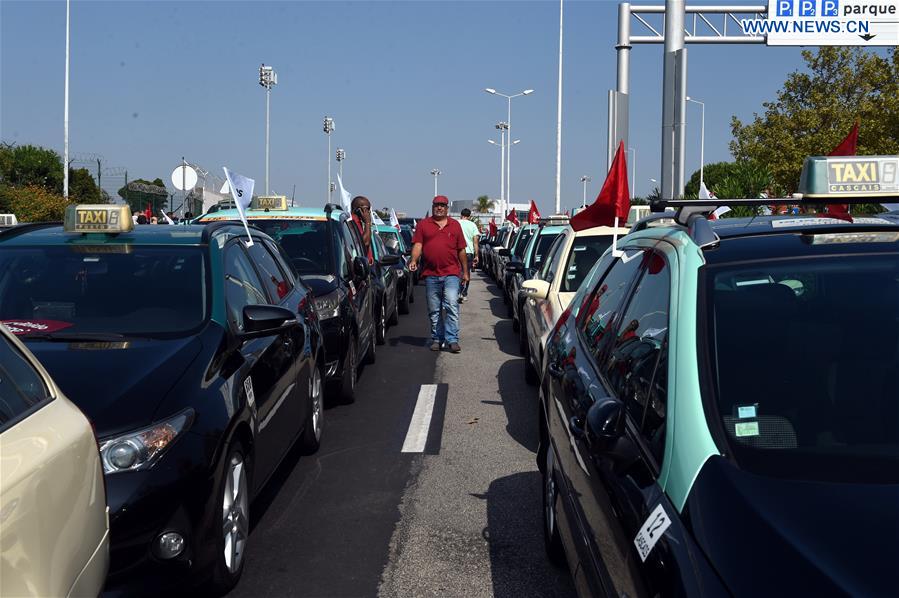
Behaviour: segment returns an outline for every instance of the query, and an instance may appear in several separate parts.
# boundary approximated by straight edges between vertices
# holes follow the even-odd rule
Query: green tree
[[[131,208],[132,212],[143,212],[149,204],[153,213],[158,214],[159,210],[165,208],[168,198],[168,194],[164,183],[161,178],[157,178],[152,181],[139,178],[129,182],[127,186],[123,186],[116,192]]]
[[[16,187],[5,185],[0,185],[0,213],[14,213],[20,222],[62,221],[66,207],[72,202],[67,200],[60,194],[52,192],[39,185],[31,185]]]
[[[69,170],[69,197],[77,203],[108,203],[108,196],[106,201],[104,201],[98,188],[88,170],[83,168]]]
[[[55,151],[32,145],[17,145],[4,143],[0,145],[0,183],[16,186],[39,186],[53,193],[62,193],[64,173],[61,158]]]
[[[480,213],[486,213],[492,211],[494,207],[494,202],[489,199],[489,196],[483,195],[476,198],[474,206],[476,211]]]
[[[774,101],[764,103],[764,115],[755,114],[752,123],[744,125],[736,116],[732,117],[731,128],[734,137],[729,148],[737,160],[748,160],[768,166],[775,184],[786,193],[795,192],[804,158],[814,155],[826,155],[846,136],[856,121],[860,123],[858,154],[899,154],[899,49],[891,48],[885,57],[860,48],[838,47],[821,47],[817,51],[803,50],[807,71],[790,73]]]

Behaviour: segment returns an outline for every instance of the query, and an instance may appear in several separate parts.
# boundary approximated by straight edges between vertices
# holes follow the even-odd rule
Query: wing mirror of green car
[[[594,452],[605,452],[612,448],[623,434],[624,414],[624,409],[621,402],[611,397],[605,397],[594,402],[587,412],[585,430],[586,442]]]

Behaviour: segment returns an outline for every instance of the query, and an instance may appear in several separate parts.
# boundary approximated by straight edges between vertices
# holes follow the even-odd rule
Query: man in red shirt
[[[461,282],[468,282],[470,278],[466,252],[466,243],[462,229],[458,221],[448,217],[448,199],[444,196],[435,196],[432,203],[432,215],[418,222],[414,234],[410,270],[417,271],[421,262],[421,276],[426,282],[428,309],[431,328],[431,351],[439,351],[445,343],[451,352],[458,353],[462,350],[459,344],[459,306],[458,299]]]

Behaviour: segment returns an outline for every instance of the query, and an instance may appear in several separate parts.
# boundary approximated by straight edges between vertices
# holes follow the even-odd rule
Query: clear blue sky
[[[271,187],[289,196],[295,184],[298,203],[322,205],[327,191],[327,141],[321,126],[325,114],[336,119],[333,147],[346,148],[345,185],[352,194],[367,194],[375,205],[424,215],[433,191],[432,167],[441,168],[440,192],[456,200],[499,194],[499,150],[486,141],[497,136],[493,125],[506,117],[506,100],[483,92],[489,86],[509,94],[533,87],[535,94],[513,100],[513,134],[522,140],[512,153],[512,200],[525,202],[534,198],[544,213],[550,212],[554,200],[558,3],[553,1],[499,2],[275,2],[73,1],[72,8],[70,151],[105,155],[106,165],[127,167],[130,178],[168,178],[182,156],[220,175],[223,164],[264,184],[264,90],[257,84],[259,63],[273,64],[280,78],[272,93]],[[44,145],[62,153],[65,10],[64,1],[0,1],[0,136],[4,141]],[[581,204],[581,174],[592,176],[587,199],[595,197],[605,176],[607,90],[616,86],[617,1],[567,1],[565,7],[562,208]],[[706,102],[706,163],[729,159],[730,119],[735,114],[746,122],[772,98],[788,73],[802,66],[799,48],[689,45],[689,95]],[[631,64],[631,145],[636,148],[636,195],[645,195],[659,176],[662,45],[634,46]],[[699,107],[689,103],[687,175],[699,166]]]

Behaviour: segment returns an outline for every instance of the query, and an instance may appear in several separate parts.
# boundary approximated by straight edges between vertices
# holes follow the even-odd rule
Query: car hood
[[[30,341],[24,336],[23,341],[42,363],[64,394],[80,408],[94,424],[98,437],[103,437],[143,427],[151,423],[161,403],[201,350],[202,342],[196,337],[160,340],[150,339],[130,339],[120,342],[62,342]]]
[[[697,541],[732,593],[737,596],[782,595],[891,595],[895,593],[893,575],[899,555],[895,539],[899,533],[899,484],[862,484],[798,481],[759,476],[739,469],[724,457],[713,457],[702,467],[684,509]]]
[[[332,275],[302,275],[301,278],[311,289],[315,297],[320,297],[334,291],[338,287],[336,277]]]

